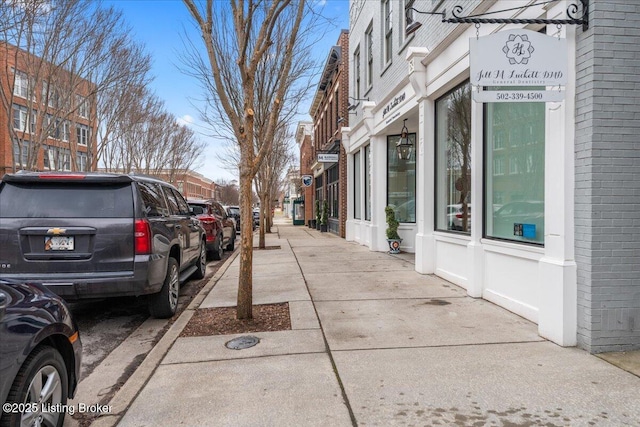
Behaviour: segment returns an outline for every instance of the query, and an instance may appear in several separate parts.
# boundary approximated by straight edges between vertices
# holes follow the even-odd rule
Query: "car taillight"
[[[456,218],[461,219],[463,217],[462,213],[458,213],[454,216],[456,216]]]
[[[149,221],[145,219],[137,219],[135,222],[134,232],[135,248],[135,254],[140,255],[145,254],[149,254],[151,251],[151,233]]]

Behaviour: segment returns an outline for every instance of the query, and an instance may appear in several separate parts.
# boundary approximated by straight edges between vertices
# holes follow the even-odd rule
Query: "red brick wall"
[[[71,150],[70,170],[75,170],[76,151],[86,152],[91,146],[93,151],[91,170],[95,170],[97,166],[95,159],[97,150],[97,121],[95,117],[95,108],[92,104],[90,109],[93,120],[75,115],[69,118],[70,124],[70,141],[67,142],[49,137],[43,144]],[[18,62],[27,62],[27,53],[20,52],[16,55],[16,48],[0,43],[0,83],[9,99],[13,85],[8,81],[14,77],[10,69],[15,68],[23,72],[29,72],[27,67],[16,66],[16,56],[18,57]],[[13,125],[8,121],[12,119],[11,105],[8,112],[3,105],[0,109],[0,177],[6,173],[12,173],[14,164],[12,150],[12,140],[9,126]],[[36,128],[40,127],[41,121],[46,119],[45,108],[41,99],[42,89],[42,82],[36,82],[35,95],[37,102],[33,107],[37,109]],[[89,126],[91,134],[89,144],[85,146],[76,144],[76,124],[81,124]],[[37,162],[34,170],[44,170],[44,152],[41,146],[37,154]],[[27,106],[27,100],[16,95],[13,99],[14,104]],[[88,96],[90,89],[90,84],[87,80],[84,88],[79,91],[79,95]]]

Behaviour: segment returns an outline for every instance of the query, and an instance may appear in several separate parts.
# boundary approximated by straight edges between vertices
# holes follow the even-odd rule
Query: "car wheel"
[[[217,237],[216,241],[212,255],[214,260],[221,260],[223,256],[223,252],[222,241],[223,237],[221,234]]]
[[[197,270],[193,273],[192,277],[195,279],[201,279],[205,277],[206,271],[206,266],[207,256],[206,245],[202,241],[200,249],[200,254],[196,262]]]
[[[150,296],[149,305],[149,311],[152,317],[159,318],[168,318],[174,315],[176,312],[180,285],[179,280],[179,273],[178,262],[173,258],[169,258],[166,276],[161,291]]]
[[[60,407],[66,404],[68,391],[68,375],[65,363],[58,351],[52,347],[42,346],[37,348],[28,356],[17,375],[7,397],[7,403],[25,404],[25,411],[21,413],[15,412],[5,412],[4,416],[0,422],[1,426],[36,425],[44,425],[62,427],[64,419],[64,411],[46,408]]]
[[[234,235],[231,240],[229,244],[227,246],[227,250],[232,252],[233,251],[235,250],[235,235]]]

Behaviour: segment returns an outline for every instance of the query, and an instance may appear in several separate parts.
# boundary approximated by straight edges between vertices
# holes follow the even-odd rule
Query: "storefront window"
[[[471,97],[470,85],[468,81],[436,101],[436,216],[436,230],[449,230],[470,233],[471,227]]]
[[[485,189],[485,236],[490,237],[539,244],[544,244],[544,201],[545,103],[491,103],[485,105]]]
[[[371,220],[371,188],[370,165],[370,145],[366,145],[364,151],[364,180],[365,202],[365,220]]]
[[[354,198],[354,219],[361,219],[361,196],[362,192],[361,183],[362,183],[361,176],[361,167],[360,163],[361,157],[360,151],[354,152],[353,162],[354,160],[354,192],[353,190]]]
[[[329,218],[339,218],[339,191],[338,184],[339,174],[339,170],[337,166],[334,166],[327,170],[328,193],[329,213]]]
[[[387,136],[387,157],[388,161],[387,188],[387,204],[393,207],[395,211],[397,220],[402,223],[416,223],[416,218],[415,198],[416,172],[416,153],[413,154],[410,159],[404,160],[398,159],[396,145],[400,139],[400,135]],[[416,133],[408,135],[409,140],[416,148]]]

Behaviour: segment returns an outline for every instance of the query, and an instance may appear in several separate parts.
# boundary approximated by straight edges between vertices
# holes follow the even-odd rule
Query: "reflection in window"
[[[360,163],[361,159],[361,155],[360,151],[356,151],[353,158],[354,164],[354,219],[361,219],[361,196],[362,192],[361,169]]]
[[[370,164],[371,160],[370,153],[370,145],[366,145],[364,149],[364,174],[365,208],[365,220],[370,221],[371,219],[371,187]]]
[[[387,187],[387,204],[393,207],[395,211],[397,220],[402,223],[416,223],[416,218],[415,188],[416,182],[416,152],[412,155],[410,159],[404,160],[398,159],[396,145],[400,139],[400,135],[387,136],[387,156],[388,162]],[[409,140],[416,147],[416,133],[407,135]]]
[[[485,144],[486,154],[485,175],[486,183],[485,226],[486,236],[496,238],[542,244],[544,243],[544,178],[545,122],[545,103],[491,103],[485,105]],[[498,142],[503,136],[508,139],[503,142]],[[507,170],[504,163],[508,163]]]
[[[436,195],[437,199],[436,218],[436,230],[452,230],[470,233],[471,221],[471,110],[471,97],[470,84],[467,82],[447,94],[436,102]]]

